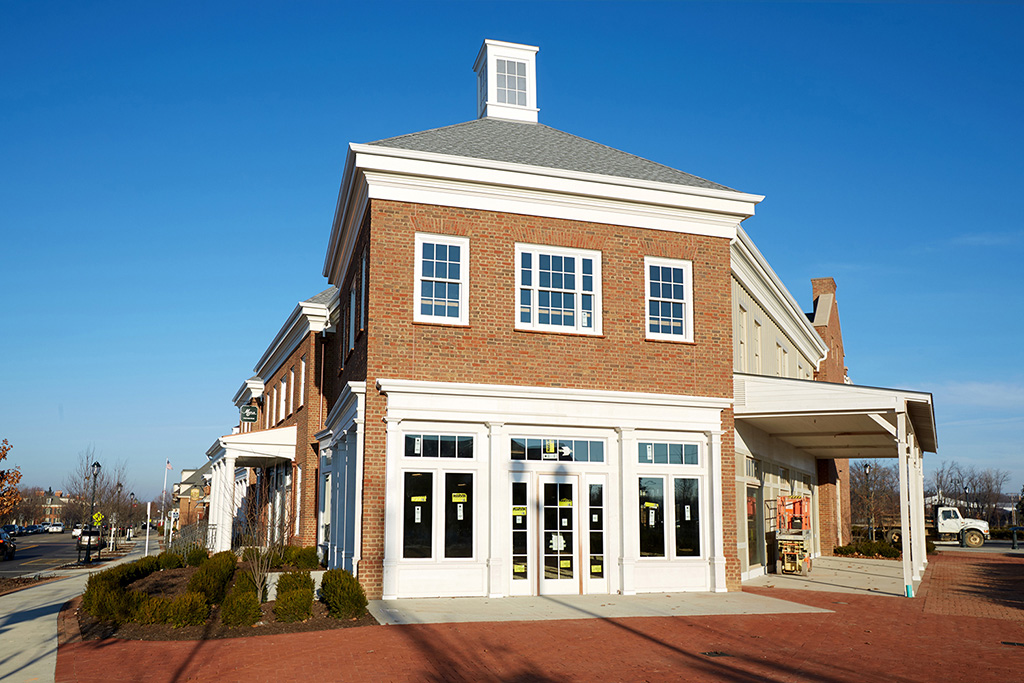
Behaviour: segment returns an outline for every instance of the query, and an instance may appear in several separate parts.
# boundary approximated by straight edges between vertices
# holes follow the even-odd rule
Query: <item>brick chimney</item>
[[[814,379],[818,381],[841,383],[849,383],[842,338],[836,295],[836,284],[833,278],[815,278],[811,280],[814,303],[813,312],[810,316],[812,324],[828,348],[828,354],[815,372]]]

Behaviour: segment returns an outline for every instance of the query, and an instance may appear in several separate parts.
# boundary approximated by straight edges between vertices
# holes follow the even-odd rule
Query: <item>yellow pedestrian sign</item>
[[[93,519],[95,524],[99,524],[101,522],[104,517],[102,513],[98,512],[97,512],[93,515],[92,519]]]

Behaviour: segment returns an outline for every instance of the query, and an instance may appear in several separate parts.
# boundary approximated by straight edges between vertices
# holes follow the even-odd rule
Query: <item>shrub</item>
[[[220,617],[223,624],[227,626],[250,626],[256,623],[262,616],[260,604],[255,591],[240,588],[238,583],[235,587],[227,596],[221,607]]]
[[[314,587],[314,583],[309,572],[299,571],[285,573],[279,576],[277,586],[277,593],[278,597],[285,593],[297,590],[306,590],[313,591]]]
[[[174,569],[183,567],[184,563],[182,558],[179,554],[167,551],[166,551],[157,556],[160,569],[164,570],[169,569]]]
[[[368,603],[363,588],[351,574],[344,570],[330,570],[324,573],[320,591],[320,599],[326,606],[330,615],[336,618],[349,618],[362,616],[365,612]]]
[[[309,547],[297,548],[293,555],[291,563],[296,569],[305,570],[312,570],[320,568],[320,561],[316,546],[307,546]]]
[[[143,624],[161,624],[169,622],[171,599],[160,596],[146,596],[139,604],[136,608],[134,616],[134,621]]]
[[[843,546],[838,546],[834,548],[834,554],[841,556],[852,556],[856,555],[868,557],[876,557],[878,556],[895,559],[901,556],[901,551],[897,548],[886,542],[880,541],[858,541],[858,542]]]
[[[311,608],[313,597],[313,589],[297,588],[284,593],[278,593],[274,611],[277,620],[283,622],[291,622],[302,621],[311,617]]]
[[[233,553],[226,551],[217,554],[210,558],[193,574],[188,583],[187,591],[202,593],[209,604],[219,604],[223,601],[227,587],[236,569],[237,561]]]
[[[926,539],[926,555],[931,555],[936,554],[936,547],[934,543],[930,539]]]
[[[117,566],[90,576],[87,583],[82,602],[83,609],[98,619],[118,622],[127,621],[133,618],[136,605],[144,598],[143,594],[133,591],[131,596],[126,589],[129,584],[148,575],[157,569],[158,565],[154,558],[144,558],[138,561]]]
[[[198,567],[200,566],[209,559],[209,553],[205,548],[199,547],[195,547],[188,552],[186,556],[186,565],[192,567]]]
[[[181,627],[193,625],[202,625],[206,620],[209,614],[209,607],[204,596],[200,593],[189,591],[171,601],[169,607],[168,622],[177,627]]]

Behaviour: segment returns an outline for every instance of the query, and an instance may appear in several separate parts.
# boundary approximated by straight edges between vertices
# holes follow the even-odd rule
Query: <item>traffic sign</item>
[[[92,519],[93,519],[95,524],[99,524],[105,516],[100,512],[97,512],[93,515]]]

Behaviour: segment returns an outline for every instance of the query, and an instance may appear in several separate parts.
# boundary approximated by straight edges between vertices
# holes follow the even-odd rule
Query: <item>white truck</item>
[[[989,524],[983,520],[963,517],[957,507],[939,506],[934,509],[934,514],[927,516],[926,521],[927,539],[934,541],[959,541],[962,532],[964,537],[964,544],[968,547],[974,548],[981,547],[985,541],[990,539],[990,531]],[[886,526],[885,539],[896,546],[901,543],[901,531],[898,518],[890,520]]]

